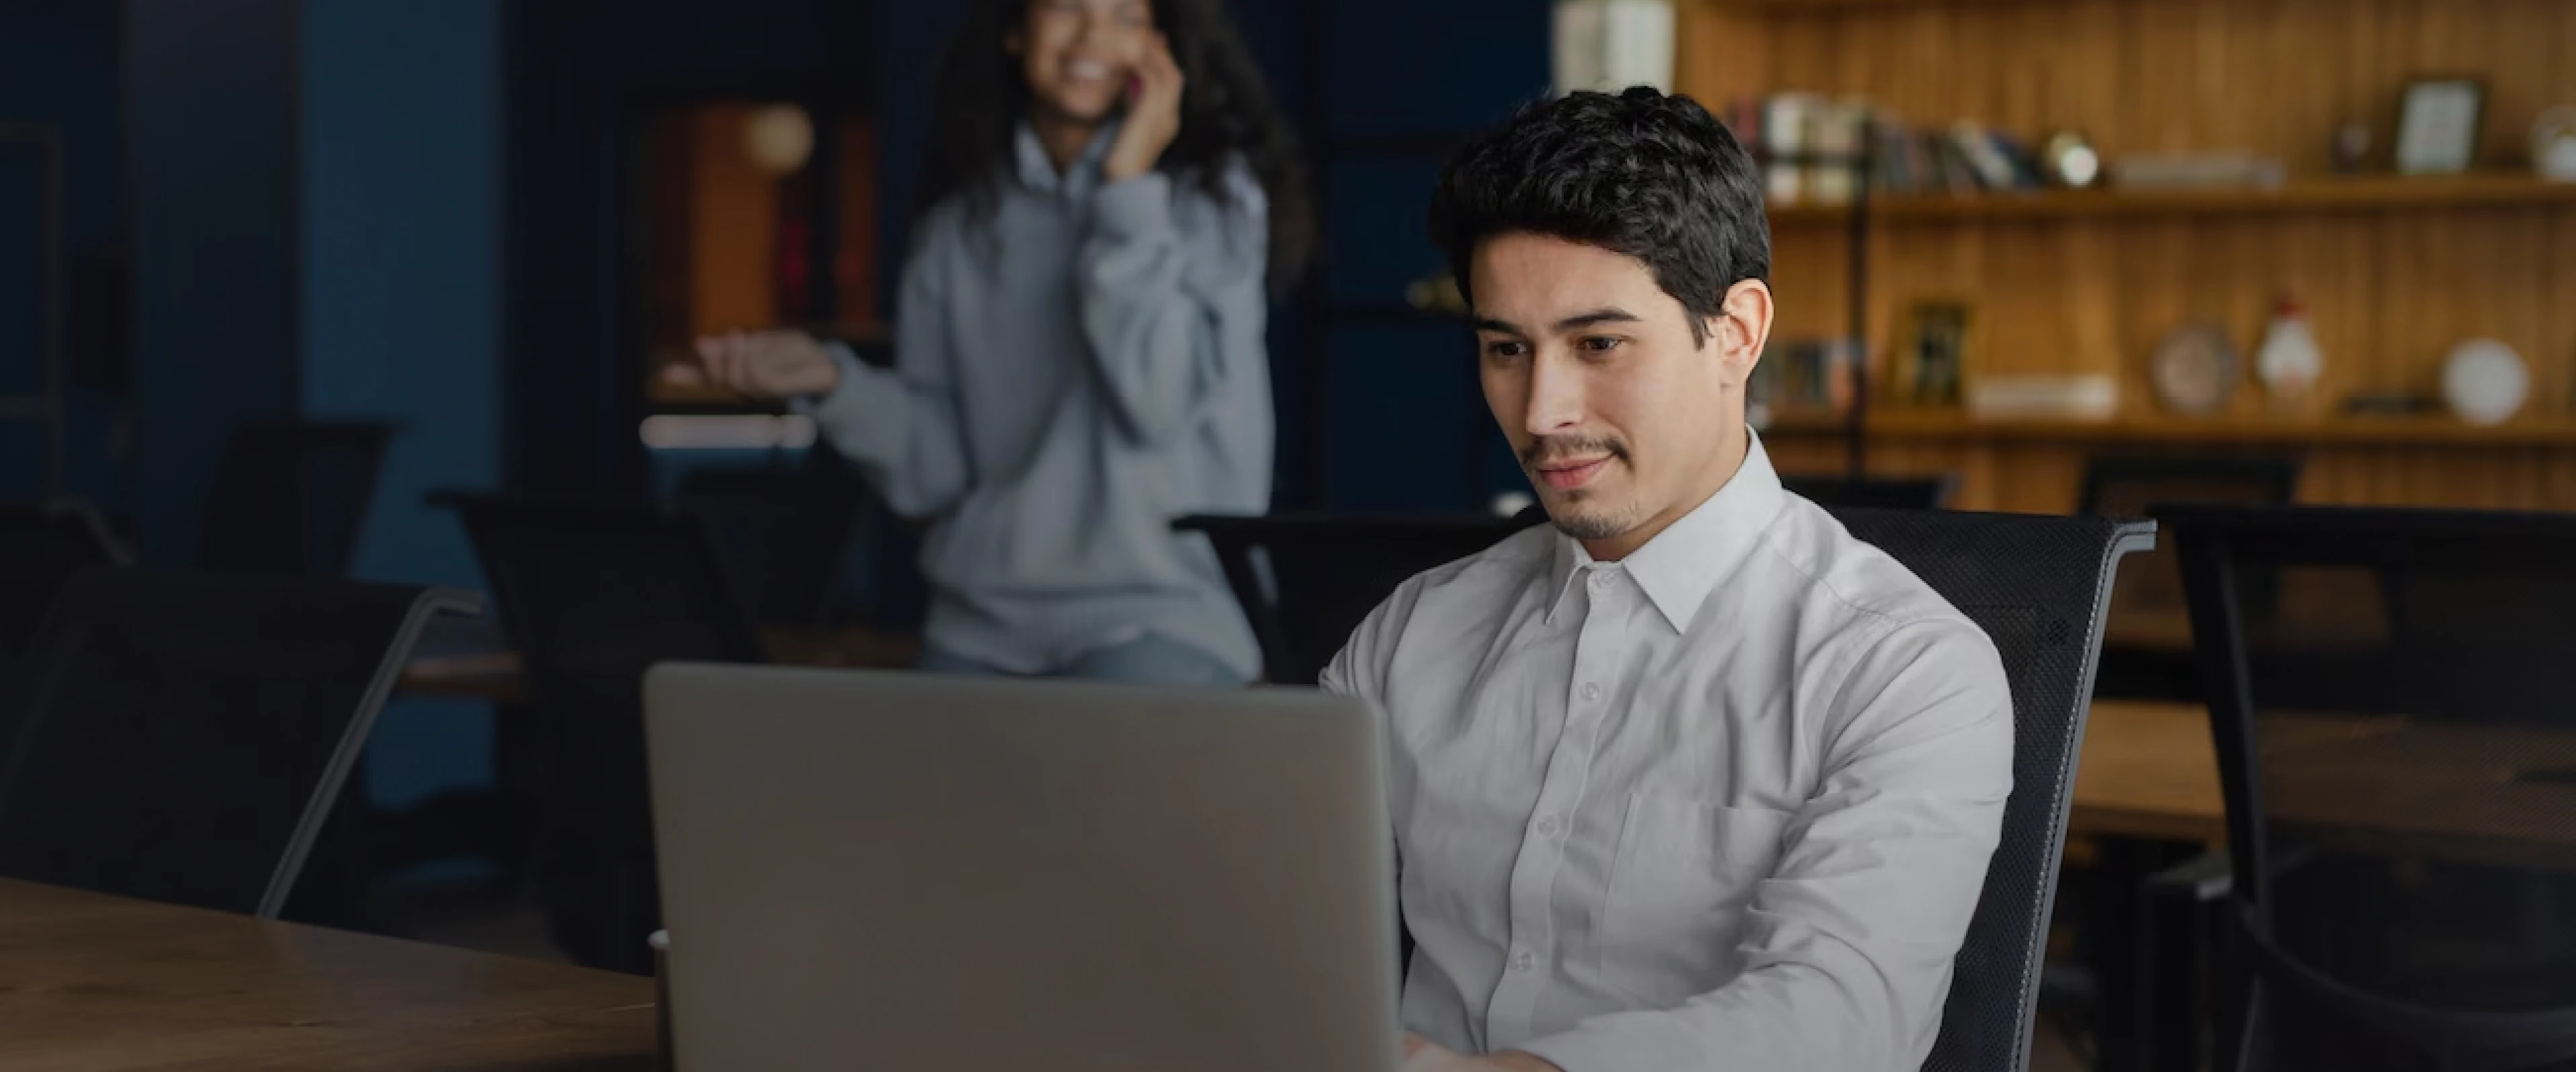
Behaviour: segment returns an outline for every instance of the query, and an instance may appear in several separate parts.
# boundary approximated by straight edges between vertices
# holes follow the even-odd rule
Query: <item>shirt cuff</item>
[[[790,411],[810,417],[835,449],[851,460],[891,467],[900,459],[906,439],[907,393],[898,373],[863,365],[848,346],[834,341],[824,346],[839,371],[838,387],[831,394],[820,398],[802,397],[789,400]]]
[[[1123,241],[1154,236],[1172,230],[1170,177],[1160,172],[1149,173],[1102,185],[1093,196],[1095,221],[1107,237]]]

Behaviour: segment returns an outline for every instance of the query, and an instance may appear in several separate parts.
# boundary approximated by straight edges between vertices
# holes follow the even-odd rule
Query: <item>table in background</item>
[[[508,705],[524,701],[519,654],[496,646],[478,650],[455,650],[422,654],[407,664],[396,686],[404,694],[481,700]],[[909,669],[916,664],[921,644],[916,636],[854,627],[830,630],[762,629],[762,641],[773,664],[878,669]]]
[[[307,1070],[438,1069],[444,1072],[605,1072],[653,1067],[655,1052],[654,985],[648,979],[0,879],[0,1068],[15,1070]]]

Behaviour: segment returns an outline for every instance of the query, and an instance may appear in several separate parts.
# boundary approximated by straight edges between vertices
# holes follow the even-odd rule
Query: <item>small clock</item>
[[[2151,355],[2151,375],[2157,395],[2166,407],[2180,413],[2203,415],[2223,409],[2238,383],[2241,365],[2236,350],[2223,329],[2215,325],[2197,324],[2179,328],[2162,338]]]

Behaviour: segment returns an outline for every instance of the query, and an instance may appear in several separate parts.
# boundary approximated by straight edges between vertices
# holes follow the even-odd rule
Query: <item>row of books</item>
[[[1917,129],[1893,114],[1857,100],[1838,100],[1811,93],[1790,92],[1729,103],[1721,117],[1763,166],[1768,196],[1773,204],[1838,203],[1852,200],[1864,179],[1873,194],[1959,193],[2040,189],[2049,182],[2029,146],[2006,133],[1965,121],[1937,129]]]

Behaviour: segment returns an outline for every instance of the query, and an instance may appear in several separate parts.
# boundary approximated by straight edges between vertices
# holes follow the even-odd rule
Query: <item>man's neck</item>
[[[1741,419],[1730,422],[1735,432],[1721,440],[1727,445],[1713,456],[1690,492],[1676,498],[1674,502],[1642,523],[1613,537],[1582,541],[1585,551],[1597,562],[1616,562],[1632,554],[1673,524],[1705,504],[1734,479],[1749,456],[1750,439]]]
[[[1031,109],[1029,123],[1041,146],[1059,175],[1066,173],[1079,161],[1090,144],[1103,128],[1102,122],[1088,122],[1048,112],[1044,109]]]

